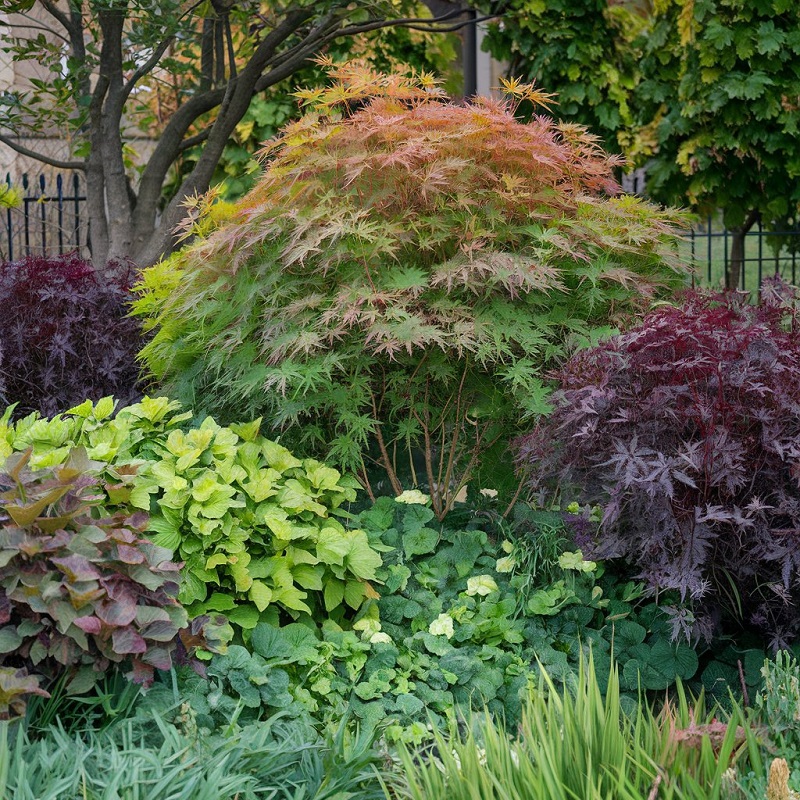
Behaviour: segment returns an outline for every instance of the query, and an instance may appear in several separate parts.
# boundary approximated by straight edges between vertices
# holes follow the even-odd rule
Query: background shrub
[[[132,402],[139,394],[137,386],[139,372],[134,356],[142,344],[139,322],[128,317],[129,288],[134,277],[133,268],[113,264],[100,273],[75,253],[52,257],[31,256],[16,262],[0,263],[0,352],[0,405],[18,404],[14,413],[21,415],[35,410],[49,417],[87,398],[97,399],[113,393],[124,402]]]
[[[762,306],[749,306],[741,295],[714,296],[692,293],[680,307],[663,306],[650,313],[641,325],[595,348],[578,353],[558,374],[560,385],[553,415],[522,443],[521,462],[535,466],[540,478],[556,474],[583,498],[601,501],[605,507],[601,531],[595,542],[584,542],[598,558],[623,557],[655,591],[674,590],[680,603],[673,611],[673,632],[710,638],[722,621],[735,621],[769,633],[772,647],[782,647],[796,637],[800,623],[796,606],[800,553],[795,542],[800,523],[800,337],[794,316],[780,298],[790,290],[776,283],[766,289]]]
[[[26,468],[30,453],[11,455],[0,474],[0,662],[5,674],[14,669],[42,677],[45,687],[67,672],[66,692],[74,694],[89,690],[111,663],[127,662],[132,680],[146,684],[152,681],[154,669],[169,669],[178,632],[187,625],[187,614],[177,599],[179,566],[170,560],[171,552],[153,544],[142,536],[147,520],[145,513],[130,516],[122,513],[100,519],[91,517],[89,510],[103,498],[96,475],[92,473],[84,452],[76,450],[63,466],[34,473]],[[0,713],[9,713],[8,698]]]
[[[618,163],[601,151],[586,130],[539,116],[524,125],[513,116],[518,99],[546,102],[547,95],[510,83],[507,103],[478,98],[470,105],[454,105],[427,80],[377,75],[354,67],[334,69],[335,87],[299,93],[314,108],[267,148],[267,168],[259,183],[215,233],[143,274],[137,310],[154,337],[141,353],[143,361],[169,393],[222,419],[262,415],[303,451],[317,453],[358,474],[369,488],[377,465],[388,488],[398,495],[406,485],[426,486],[439,519],[448,512],[460,488],[483,469],[492,486],[509,473],[505,441],[531,418],[549,408],[542,371],[577,345],[598,338],[619,318],[644,307],[653,296],[683,282],[684,272],[673,259],[674,228],[681,218],[631,197],[619,197],[611,169]]]

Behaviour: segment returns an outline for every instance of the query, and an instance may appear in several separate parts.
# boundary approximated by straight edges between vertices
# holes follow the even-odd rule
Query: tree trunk
[[[725,290],[738,290],[744,268],[745,248],[745,239],[747,234],[758,220],[761,214],[756,210],[751,210],[742,226],[738,228],[731,228],[732,242],[730,257],[725,266]]]

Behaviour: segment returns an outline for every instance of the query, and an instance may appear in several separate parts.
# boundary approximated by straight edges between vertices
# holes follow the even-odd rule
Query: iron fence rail
[[[7,186],[21,189],[21,202],[18,207],[3,209],[3,221],[0,225],[0,260],[5,259],[11,261],[29,255],[52,255],[74,251],[88,257],[90,252],[88,216],[85,212],[86,195],[81,178],[76,172],[70,175],[57,175],[48,179],[42,174],[36,179],[31,179],[29,175],[23,174],[18,184],[7,173],[5,181]]]
[[[744,238],[744,249],[739,286],[741,290],[758,290],[765,277],[777,274],[796,286],[800,276],[800,228],[780,230],[769,230],[759,221]],[[701,284],[718,288],[723,286],[726,269],[730,261],[732,234],[717,218],[709,217],[701,223],[694,226],[689,233],[687,257],[694,263],[698,279]]]

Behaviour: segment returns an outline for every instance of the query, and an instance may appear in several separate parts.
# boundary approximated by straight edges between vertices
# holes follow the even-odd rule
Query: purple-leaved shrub
[[[594,557],[625,559],[656,592],[671,590],[679,601],[672,609],[674,635],[691,635],[708,640],[726,624],[743,624],[769,633],[772,647],[783,647],[800,633],[800,618],[795,601],[800,597],[800,334],[792,308],[794,290],[776,280],[764,289],[761,306],[748,305],[743,295],[688,294],[680,307],[664,306],[652,311],[640,325],[600,346],[576,354],[557,374],[560,385],[553,415],[520,442],[520,462],[531,467],[537,482],[556,477],[577,490],[583,500],[604,504],[604,514],[598,535],[586,543]]]
[[[124,404],[135,401],[140,394],[137,387],[139,372],[134,356],[143,343],[138,322],[128,317],[129,288],[136,274],[117,265],[100,273],[76,253],[52,257],[31,256],[16,262],[0,264],[0,348],[3,354],[0,364],[0,407],[16,403],[15,415],[20,416],[35,410],[49,417],[89,398],[95,400],[112,394]]]
[[[65,465],[32,472],[27,466],[31,451],[11,455],[0,469],[0,720],[21,711],[24,696],[34,691],[41,693],[64,676],[68,693],[87,691],[105,670],[115,663],[127,665],[131,680],[148,685],[157,669],[170,669],[174,655],[182,656],[197,646],[208,647],[203,618],[187,629],[187,613],[177,599],[180,567],[171,560],[171,552],[150,542],[143,534],[148,518],[143,512],[106,514],[98,505],[105,495],[84,450],[76,449]]]

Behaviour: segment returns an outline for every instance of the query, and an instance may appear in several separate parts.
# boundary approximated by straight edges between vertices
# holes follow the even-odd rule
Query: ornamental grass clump
[[[263,415],[297,445],[358,473],[372,492],[377,473],[395,495],[415,484],[429,491],[439,519],[448,512],[458,491],[484,467],[495,484],[508,437],[525,429],[530,419],[549,409],[544,372],[577,345],[598,338],[612,325],[683,282],[686,273],[674,258],[675,231],[682,217],[620,193],[612,172],[618,161],[604,153],[585,129],[540,116],[523,125],[513,115],[522,98],[544,105],[548,95],[508,81],[505,100],[478,98],[467,104],[452,103],[429,77],[385,76],[349,64],[332,70],[333,87],[297,93],[310,109],[264,149],[265,170],[257,186],[212,234],[144,273],[137,310],[155,336],[140,354],[146,366],[175,396],[220,418]]]
[[[521,463],[534,466],[539,479],[558,476],[562,487],[571,484],[585,498],[605,504],[601,530],[594,542],[581,542],[597,558],[622,557],[657,592],[673,591],[673,635],[692,634],[708,639],[725,628],[750,627],[771,637],[771,647],[780,648],[796,639],[800,626],[797,609],[800,556],[797,545],[800,517],[800,338],[793,310],[793,290],[776,280],[762,291],[762,305],[750,306],[742,295],[690,294],[680,307],[663,306],[650,313],[640,325],[598,347],[577,353],[560,372],[554,414],[521,443]]]

